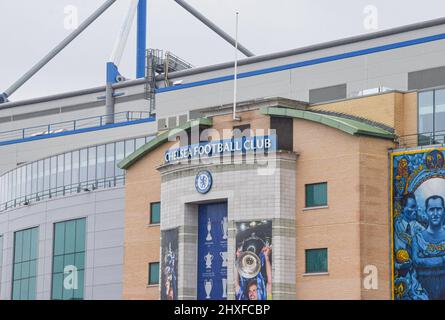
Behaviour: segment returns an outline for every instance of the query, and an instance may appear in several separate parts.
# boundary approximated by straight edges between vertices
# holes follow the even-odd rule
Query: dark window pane
[[[59,255],[61,256],[54,256],[53,259],[53,273],[63,273],[64,271],[64,255]]]
[[[310,250],[306,250],[306,273],[319,273],[328,272],[328,262],[327,249],[308,249]]]
[[[312,207],[327,206],[327,183],[321,183],[317,184],[314,184],[306,185],[306,207],[308,208]]]
[[[86,236],[85,238],[86,230],[86,219],[80,219],[76,221],[76,241],[75,248],[76,252],[80,252],[85,251],[85,242]]]
[[[149,266],[149,285],[158,284],[159,282],[159,263],[150,263]]]
[[[156,203],[151,203],[150,208],[150,224],[159,224],[160,222],[160,203],[158,202]]]
[[[60,255],[64,253],[64,246],[65,248],[64,239],[65,235],[64,228],[65,230],[65,225],[61,223],[59,223],[55,225],[54,239],[54,254],[56,255]]]
[[[63,273],[61,274],[54,274],[52,280],[52,299],[57,300],[62,300],[63,296],[63,283],[64,277]]]
[[[434,131],[433,124],[434,100],[434,91],[429,91],[427,92],[423,92],[419,93],[419,133],[431,133]]]
[[[76,221],[69,221],[65,223],[65,247],[64,252],[65,254],[74,253],[75,249],[75,233]]]

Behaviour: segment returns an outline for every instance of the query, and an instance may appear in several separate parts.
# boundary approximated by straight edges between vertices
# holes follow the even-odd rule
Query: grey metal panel
[[[51,109],[47,109],[47,110],[33,112],[15,115],[12,116],[14,122],[15,121],[22,120],[31,118],[44,116],[57,114],[60,113],[60,108],[55,108]]]
[[[179,115],[178,120],[179,118],[179,122],[178,125],[180,126],[184,124],[188,121],[188,117],[185,113],[185,115]]]
[[[96,102],[85,103],[83,104],[73,105],[66,107],[61,108],[61,113],[71,112],[76,111],[93,108],[98,107],[105,106],[105,101],[94,101]]]
[[[445,86],[445,66],[441,67],[423,70],[408,73],[408,90],[418,90],[437,87],[441,86]]]
[[[173,128],[177,126],[177,117],[175,116],[173,117],[169,117],[168,120],[168,128]]]
[[[340,84],[342,85],[338,85],[310,90],[309,93],[309,102],[312,103],[316,103],[336,100],[343,99],[345,99],[347,95],[347,85],[345,84]]]
[[[159,131],[167,129],[167,121],[164,117],[163,119],[160,119],[157,121],[158,125],[158,129]]]

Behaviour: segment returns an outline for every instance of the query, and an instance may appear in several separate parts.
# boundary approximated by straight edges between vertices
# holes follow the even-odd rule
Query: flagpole
[[[239,119],[236,114],[237,104],[237,90],[238,70],[238,30],[239,16],[239,12],[236,12],[236,27],[235,48],[235,52],[234,81],[234,92],[233,113],[233,120],[235,121],[239,120]]]

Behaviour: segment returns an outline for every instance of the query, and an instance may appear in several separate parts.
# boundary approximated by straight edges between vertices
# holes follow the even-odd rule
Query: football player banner
[[[242,222],[236,223],[236,246],[235,259],[236,263],[235,268],[235,290],[236,300],[272,300],[272,220]]]

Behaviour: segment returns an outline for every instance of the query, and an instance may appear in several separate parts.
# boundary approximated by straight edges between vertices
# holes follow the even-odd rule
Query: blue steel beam
[[[137,46],[136,69],[136,78],[145,78],[146,60],[147,38],[147,0],[139,0],[138,6],[137,23]]]

